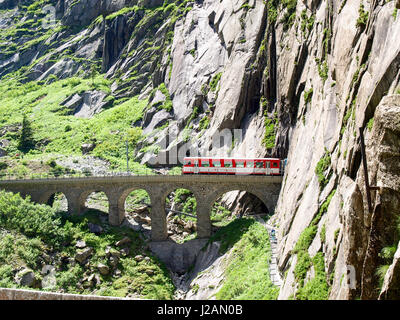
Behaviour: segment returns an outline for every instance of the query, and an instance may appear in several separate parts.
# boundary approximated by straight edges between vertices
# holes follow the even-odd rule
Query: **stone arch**
[[[88,210],[89,209],[86,205],[86,202],[89,197],[92,193],[104,193],[107,198],[108,208],[108,213],[110,213],[111,206],[110,199],[111,198],[109,193],[101,188],[97,188],[95,189],[88,189],[80,193],[78,199],[78,210],[80,214],[81,214]]]
[[[217,199],[221,197],[225,194],[229,192],[236,191],[243,191],[248,193],[254,196],[260,200],[264,205],[268,211],[267,214],[272,214],[274,211],[275,203],[277,199],[275,200],[273,199],[274,197],[271,191],[270,195],[268,192],[259,190],[255,188],[251,188],[247,186],[243,185],[238,186],[232,185],[233,186],[219,188],[212,196],[212,200],[211,201],[213,205],[217,200]]]
[[[193,236],[197,230],[197,212],[196,208],[198,204],[198,198],[195,191],[190,186],[178,184],[165,189],[163,193],[163,202],[162,206],[165,213],[168,233],[171,239],[175,241],[179,241],[185,238]],[[181,215],[178,212],[189,214],[191,216]],[[173,209],[176,212],[172,212],[167,209]],[[169,205],[168,201],[172,201]],[[172,193],[175,196],[172,198]]]
[[[142,207],[147,206],[146,212],[138,212],[144,214],[139,214],[139,217],[132,214],[132,217],[137,223],[142,224],[146,224],[151,225],[151,207],[152,203],[150,194],[148,190],[146,190],[146,186],[138,185],[139,186],[130,187],[122,191],[118,198],[118,202],[117,206],[119,211],[119,215],[121,216],[121,220],[125,219],[128,212],[127,203],[129,196],[133,194],[131,193],[143,191],[147,194],[138,196],[144,196],[143,202],[141,200]],[[149,217],[150,221],[146,220],[146,216]],[[135,217],[140,218],[144,219],[135,219]]]
[[[71,207],[71,200],[68,193],[63,190],[53,190],[42,193],[39,198],[40,199],[36,199],[35,201],[42,204],[46,204],[50,206],[53,206],[56,199],[57,195],[61,194],[65,198],[66,202],[67,211],[69,212]],[[34,200],[33,196],[31,200]]]

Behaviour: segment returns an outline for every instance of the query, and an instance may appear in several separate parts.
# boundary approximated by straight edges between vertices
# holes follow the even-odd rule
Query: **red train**
[[[284,170],[285,161],[278,158],[219,158],[197,157],[185,157],[182,173],[185,174],[215,174],[238,175],[242,174],[245,175],[282,175]]]

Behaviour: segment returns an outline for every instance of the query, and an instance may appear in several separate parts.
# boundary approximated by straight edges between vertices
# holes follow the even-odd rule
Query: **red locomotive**
[[[278,158],[225,158],[193,157],[185,157],[182,173],[185,174],[214,174],[237,175],[282,175],[284,169],[285,161]]]

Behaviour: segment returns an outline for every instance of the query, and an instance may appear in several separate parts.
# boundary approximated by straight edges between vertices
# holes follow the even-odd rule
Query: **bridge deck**
[[[118,176],[119,175],[109,176],[72,177],[70,177],[27,179],[20,179],[0,180],[0,186],[5,185],[36,184],[41,184],[45,183],[47,184],[92,183],[166,183],[198,182],[201,183],[227,183],[231,182],[236,183],[260,183],[264,184],[275,183],[282,183],[282,176],[265,176],[243,175],[126,175]]]

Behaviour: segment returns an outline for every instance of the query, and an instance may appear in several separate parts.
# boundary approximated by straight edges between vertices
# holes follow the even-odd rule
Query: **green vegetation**
[[[329,288],[326,277],[324,262],[324,256],[322,252],[317,253],[312,259],[309,255],[308,250],[318,231],[318,224],[323,214],[325,214],[334,195],[337,190],[333,190],[321,206],[317,214],[309,225],[301,234],[293,250],[293,253],[297,254],[297,262],[294,271],[294,275],[299,287],[297,293],[296,298],[302,300],[308,299],[309,300],[319,300],[328,298]],[[304,281],[306,277],[307,273],[311,266],[314,266],[315,273],[315,277],[309,281],[304,286]],[[321,241],[324,242],[325,238],[326,228],[324,223],[321,229]]]
[[[184,189],[177,189],[174,194],[174,202],[180,206],[176,209],[179,211],[181,210],[181,211],[186,213],[195,215],[196,214],[197,202],[193,194],[190,190]],[[183,217],[186,218],[191,218],[189,217]],[[182,209],[180,208],[182,205]]]
[[[313,88],[311,87],[308,91],[304,91],[304,100],[306,105],[310,103],[312,99],[313,93]]]
[[[222,223],[223,224],[227,223],[228,219],[230,219],[233,213],[218,202],[213,205],[211,213],[211,220],[214,225],[218,225]]]
[[[312,13],[309,18],[306,9],[304,9],[301,14],[301,30],[304,36],[307,32],[308,30],[308,34],[312,29],[315,21],[315,17]]]
[[[139,101],[136,97],[123,101],[114,101],[113,107],[104,111],[90,119],[78,118],[72,115],[69,109],[59,106],[63,101],[76,94],[95,89],[106,93],[110,92],[110,83],[101,74],[92,79],[85,79],[76,77],[63,80],[58,80],[48,85],[37,82],[31,82],[23,83],[11,78],[2,80],[2,86],[0,86],[0,99],[2,103],[0,110],[0,121],[2,126],[16,126],[24,121],[22,134],[10,132],[3,136],[12,142],[6,149],[10,155],[16,154],[18,149],[26,151],[31,158],[43,157],[44,154],[58,154],[81,155],[81,144],[94,142],[96,146],[92,154],[109,161],[114,169],[125,168],[124,156],[125,152],[125,145],[123,137],[127,136],[131,145],[135,146],[142,136],[140,129],[130,126],[142,118],[144,107],[148,104],[146,100]],[[132,162],[132,168],[139,171],[146,168]],[[36,143],[37,147],[33,148],[33,141],[46,141],[46,144]],[[21,112],[24,116],[21,120]]]
[[[218,73],[211,79],[210,83],[210,87],[211,91],[215,92],[217,89],[217,87],[221,78],[222,74],[222,72]]]
[[[360,29],[364,29],[367,23],[369,15],[368,11],[365,11],[365,8],[363,2],[360,3],[359,12],[359,16],[356,22],[356,26],[362,28]]]
[[[395,222],[396,226],[396,229],[394,235],[392,244],[390,244],[382,248],[380,253],[379,254],[379,258],[381,259],[381,263],[382,263],[377,269],[375,274],[378,278],[379,288],[379,292],[382,287],[385,275],[386,275],[387,271],[392,263],[396,252],[398,248],[398,244],[400,239],[400,217],[397,217]]]
[[[371,131],[373,127],[374,122],[374,118],[372,118],[368,121],[367,125],[368,131]]]
[[[325,148],[325,153],[323,157],[319,160],[316,167],[315,172],[317,175],[321,190],[324,188],[329,181],[330,175],[326,177],[326,172],[329,168],[331,163],[331,157],[329,151]]]
[[[22,151],[23,152],[27,152],[34,148],[35,144],[33,137],[32,129],[31,127],[31,123],[28,119],[26,115],[24,113],[23,117],[21,134],[18,143],[18,149]]]
[[[308,281],[305,286],[300,288],[297,292],[296,297],[299,300],[327,300],[329,295],[329,286],[326,280],[326,275],[324,261],[324,255],[322,252],[318,252],[311,260],[310,262],[314,267],[315,273],[315,277]]]
[[[8,230],[0,232],[0,287],[21,287],[14,283],[15,269],[25,265],[32,269],[40,281],[41,262],[50,260],[54,263],[60,263],[60,269],[56,273],[56,285],[55,292],[63,290],[69,293],[90,294],[95,291],[97,295],[125,296],[129,294],[136,294],[144,298],[157,299],[172,299],[174,287],[164,266],[148,252],[143,250],[143,242],[137,233],[130,229],[124,228],[115,228],[101,222],[100,213],[92,211],[82,216],[67,217],[62,214],[56,213],[50,206],[33,204],[17,195],[0,191],[0,228]],[[112,268],[106,254],[106,248],[111,246],[111,253],[116,252],[115,243],[127,236],[131,241],[129,248],[129,254],[120,258],[117,266],[121,273],[117,280],[111,275],[99,275],[100,283],[86,285],[87,281],[83,281],[84,273],[88,270],[93,273],[97,272],[97,264],[102,263]],[[93,248],[93,253],[89,261],[89,265],[73,264],[67,262],[69,257],[73,258],[78,250],[75,245],[78,240],[84,240],[89,247]],[[88,231],[88,222],[99,224],[104,230],[99,236]],[[133,257],[139,254],[148,256],[150,260],[135,261]],[[78,286],[78,282],[82,282],[84,287]]]
[[[320,76],[324,83],[328,78],[328,71],[329,73],[328,65],[326,60],[325,58],[322,62],[320,58],[316,58],[315,60],[317,64],[318,70],[318,72]]]
[[[269,264],[271,252],[268,233],[264,227],[253,219],[236,219],[226,226],[220,229],[211,241],[216,240],[222,240],[221,252],[223,252],[233,247],[232,252],[225,273],[224,283],[219,291],[216,295],[216,299],[227,300],[276,300],[280,289],[273,285],[270,279],[269,272]]]
[[[172,101],[168,90],[165,85],[165,83],[161,83],[158,88],[163,94],[166,98],[165,102],[158,108],[160,109],[164,109],[169,112],[171,112],[173,107]]]
[[[207,116],[205,116],[200,120],[199,127],[202,131],[203,130],[207,129],[209,126],[210,122],[210,118]]]
[[[269,118],[267,110],[265,110],[264,115],[264,121],[265,129],[264,136],[262,142],[265,148],[270,149],[275,147],[276,133],[276,131],[279,125],[279,120],[276,113],[274,115],[274,119]]]
[[[326,240],[326,224],[324,223],[321,229],[320,235],[321,241],[323,244]]]
[[[297,0],[275,0],[277,1],[273,1],[272,7],[278,8],[279,1],[281,5],[283,10],[286,10],[283,17],[280,22],[283,23],[285,31],[289,29],[294,23],[296,16],[296,14]]]
[[[112,20],[119,16],[127,14],[132,12],[136,12],[139,8],[138,6],[135,6],[131,7],[125,7],[118,11],[111,14],[107,16],[106,15],[106,20]]]

